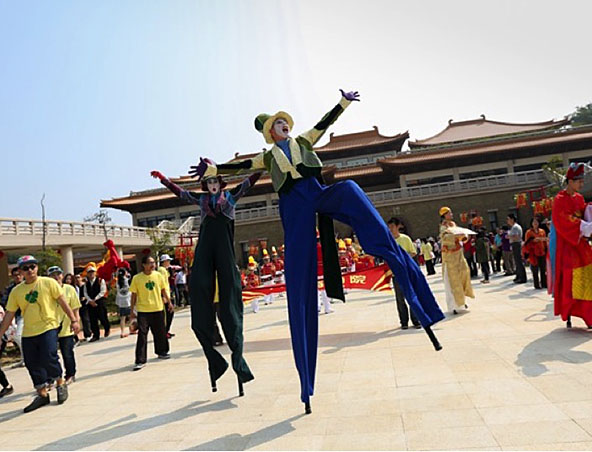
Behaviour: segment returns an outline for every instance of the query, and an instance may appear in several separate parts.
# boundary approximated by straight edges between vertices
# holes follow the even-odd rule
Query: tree
[[[580,106],[576,107],[576,111],[570,115],[571,123],[572,127],[585,125],[592,124],[592,102],[584,106]]]
[[[37,259],[38,263],[38,274],[42,276],[46,274],[47,269],[53,266],[62,266],[62,259],[59,253],[55,250],[51,248],[47,248],[35,254],[35,258]]]
[[[543,164],[542,168],[545,176],[550,183],[551,184],[548,188],[548,193],[550,197],[554,197],[563,187],[564,182],[567,169],[563,169],[563,162],[561,156],[553,156],[547,163]]]
[[[148,228],[147,233],[152,242],[151,250],[157,257],[163,254],[173,254],[173,238],[174,232],[170,230],[161,229],[157,228]]]
[[[99,211],[89,216],[84,218],[84,222],[98,222],[102,227],[106,241],[108,240],[108,236],[107,231],[106,224],[111,222],[113,220],[109,216],[107,210],[99,210]]]

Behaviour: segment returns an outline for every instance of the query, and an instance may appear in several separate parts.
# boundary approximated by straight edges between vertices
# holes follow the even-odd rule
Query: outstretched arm
[[[151,176],[160,180],[161,183],[177,196],[182,199],[189,203],[195,204],[199,204],[199,197],[192,193],[182,188],[168,179],[168,178],[158,171],[151,171]]]
[[[236,187],[229,191],[235,203],[237,201],[253,186],[254,186],[257,181],[260,177],[262,173],[261,172],[257,172],[244,179],[242,183]]]
[[[190,167],[189,175],[199,179],[206,177],[215,176],[219,174],[239,174],[253,170],[265,170],[266,168],[264,159],[265,151],[263,151],[252,158],[233,163],[228,163],[216,165],[212,160],[201,158],[199,164]]]
[[[353,101],[359,101],[359,95],[357,91],[345,92],[340,89],[342,96],[340,101],[333,109],[323,116],[323,117],[314,127],[314,128],[298,136],[305,139],[309,143],[311,148],[316,144],[326,131],[338,118],[351,103]]]

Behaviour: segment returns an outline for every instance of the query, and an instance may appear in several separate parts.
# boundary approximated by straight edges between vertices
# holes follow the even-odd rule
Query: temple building
[[[516,124],[489,120],[482,116],[477,119],[457,122],[450,120],[443,130],[430,138],[409,140],[407,149],[402,149],[409,136],[407,131],[391,137],[382,135],[376,127],[369,131],[340,135],[331,134],[328,143],[314,149],[324,163],[323,176],[328,184],[352,178],[364,189],[385,220],[393,216],[402,218],[412,238],[437,236],[439,219],[437,211],[441,205],[449,205],[455,213],[458,223],[460,212],[474,212],[483,218],[483,225],[490,230],[504,223],[508,212],[517,213],[520,222],[525,226],[532,216],[532,208],[516,209],[515,193],[536,189],[549,183],[540,167],[554,157],[559,158],[564,167],[571,162],[592,160],[592,126],[570,127],[568,119],[526,124]],[[257,184],[237,204],[235,241],[237,256],[241,265],[246,261],[249,252],[262,247],[279,246],[284,238],[279,216],[278,197],[272,188],[270,177],[265,173]],[[199,216],[195,206],[185,204],[164,188],[133,192],[128,196],[101,201],[101,206],[130,212],[135,226],[155,227],[165,219],[179,225],[190,221],[193,229],[199,229]],[[200,184],[186,176],[172,180],[186,189],[200,193]],[[337,223],[336,230],[342,236],[351,236],[351,228]],[[242,177],[227,178],[229,189],[240,182]],[[254,156],[237,154],[233,162]]]

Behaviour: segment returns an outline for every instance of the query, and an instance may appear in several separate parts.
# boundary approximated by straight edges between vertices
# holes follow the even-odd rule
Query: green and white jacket
[[[279,193],[287,192],[299,179],[319,176],[323,165],[313,148],[326,131],[337,119],[349,105],[352,102],[342,97],[339,103],[320,120],[312,129],[293,138],[288,137],[292,163],[276,143],[270,150],[265,150],[252,158],[235,163],[229,163],[217,165],[217,174],[237,174],[241,172],[266,170],[270,173],[274,190]]]

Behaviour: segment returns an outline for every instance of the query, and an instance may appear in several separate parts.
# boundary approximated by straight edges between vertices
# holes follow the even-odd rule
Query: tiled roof
[[[446,128],[432,137],[421,140],[409,141],[410,148],[424,147],[471,140],[476,140],[503,135],[509,135],[561,127],[569,123],[569,119],[565,118],[558,121],[552,120],[544,122],[525,124],[519,124],[502,122],[487,120],[483,114],[479,119],[457,122],[449,121]]]
[[[358,167],[352,168],[346,168],[336,170],[334,175],[335,179],[345,179],[354,177],[374,175],[381,174],[383,171],[382,167],[375,163],[374,164],[366,165]]]
[[[407,165],[419,163],[470,156],[495,153],[520,149],[538,147],[546,145],[556,145],[564,143],[570,143],[592,139],[592,126],[588,126],[580,129],[569,129],[558,133],[537,137],[530,136],[525,138],[497,143],[484,143],[478,146],[459,146],[434,150],[414,151],[401,154],[395,157],[385,159],[380,161],[380,165],[392,166]]]
[[[403,143],[409,136],[408,131],[399,134],[394,136],[385,136],[380,134],[378,129],[375,125],[372,130],[348,134],[338,135],[330,134],[330,141],[323,146],[314,148],[316,152],[321,154],[327,152],[338,151],[346,149],[356,149],[362,147],[381,145],[387,143],[391,143],[396,146],[397,151],[400,149]]]

